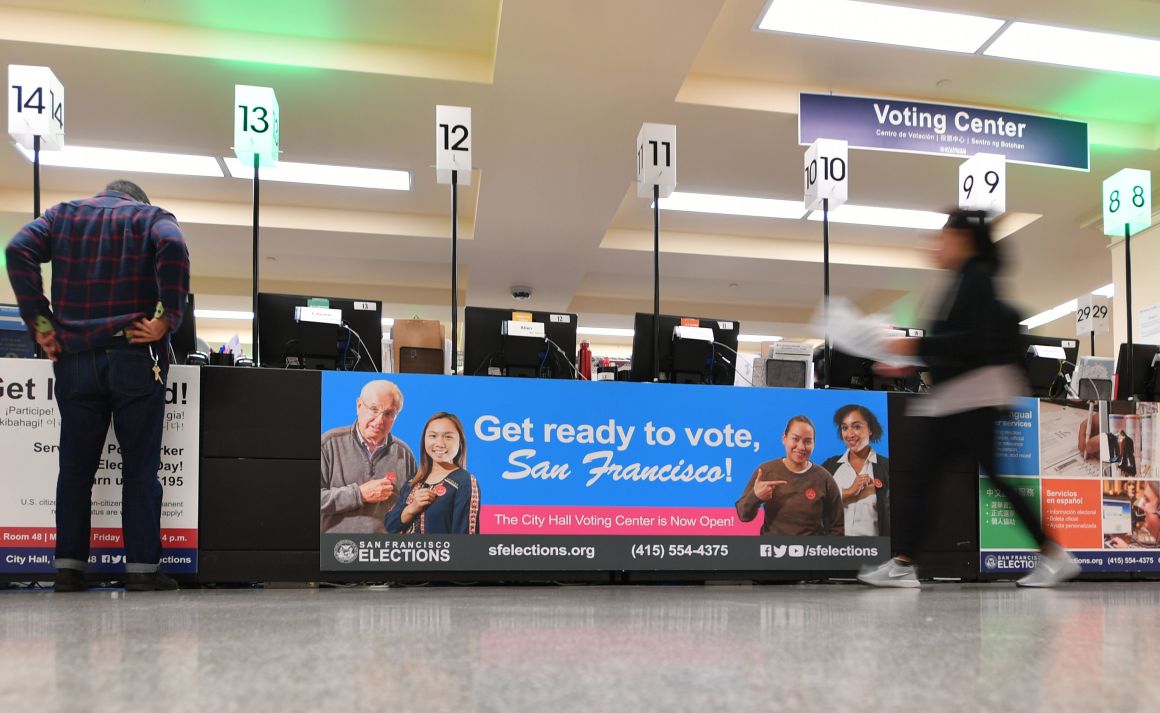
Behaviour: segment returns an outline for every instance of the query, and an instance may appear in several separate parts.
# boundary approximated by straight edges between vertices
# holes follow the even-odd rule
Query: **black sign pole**
[[[1127,336],[1127,388],[1129,400],[1136,395],[1130,392],[1134,389],[1133,329],[1132,322],[1133,318],[1132,303],[1132,272],[1131,267],[1130,244],[1131,233],[1130,224],[1125,223],[1125,271]]]
[[[259,284],[259,232],[260,180],[259,173],[260,157],[256,152],[253,157],[253,206],[252,229],[252,308],[253,312],[252,323],[252,353],[254,366],[260,365],[259,348],[258,300]]]
[[[40,134],[33,137],[33,184],[34,218],[39,218],[41,215],[41,197],[40,174],[40,162],[41,140]]]
[[[458,375],[458,310],[457,277],[457,228],[458,224],[457,177],[457,170],[451,170],[452,200],[452,226],[451,235],[452,241],[451,274],[451,357],[452,375]]]
[[[825,325],[824,359],[824,366],[823,371],[824,381],[823,386],[828,389],[831,384],[831,354],[832,348],[830,340],[829,310],[830,298],[830,268],[829,245],[829,226],[828,222],[829,202],[828,198],[823,198],[823,248],[824,292],[823,315]]]
[[[653,184],[654,256],[654,299],[653,324],[653,372],[654,382],[660,382],[660,359],[659,355],[660,333],[660,287],[659,264],[659,184]]]

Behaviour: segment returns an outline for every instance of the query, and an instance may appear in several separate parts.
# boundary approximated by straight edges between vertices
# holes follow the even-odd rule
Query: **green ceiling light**
[[[988,56],[1131,74],[1160,77],[1160,39],[1060,27],[1022,22],[1015,22],[1005,29],[983,53]]]

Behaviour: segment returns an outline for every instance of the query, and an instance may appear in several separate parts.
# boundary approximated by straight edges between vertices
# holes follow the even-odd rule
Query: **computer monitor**
[[[171,345],[174,355],[175,364],[184,364],[190,352],[196,351],[196,332],[195,299],[193,294],[189,293],[184,307],[182,321],[177,330],[171,336]]]
[[[1119,400],[1125,400],[1133,397],[1144,400],[1151,400],[1155,392],[1156,382],[1156,370],[1153,366],[1156,356],[1160,351],[1160,346],[1145,344],[1133,344],[1131,353],[1132,375],[1132,383],[1128,383],[1128,345],[1121,342],[1116,363],[1115,381],[1116,385],[1115,398]]]
[[[463,374],[471,376],[496,376],[568,379],[576,378],[574,367],[577,344],[577,315],[572,313],[528,311],[468,306],[465,310],[465,336]]]
[[[269,293],[258,293],[258,346],[261,366],[280,368],[295,368],[379,372],[378,355],[382,344],[381,303],[377,301]],[[342,325],[315,322],[299,319],[297,308],[317,307],[340,311]]]
[[[19,308],[15,305],[0,305],[0,358],[32,358],[36,356],[36,346],[19,314]]]
[[[662,382],[730,385],[734,384],[740,322],[726,320],[660,315],[659,376],[654,369],[653,313],[635,313],[632,349],[631,381],[658,381]],[[677,327],[689,327],[711,329],[713,338],[713,343],[693,338],[683,338],[677,334]]]
[[[853,389],[870,390],[875,387],[875,379],[872,360],[857,356],[832,348],[831,350],[829,387],[837,389]],[[819,348],[819,358],[824,359],[822,352],[825,348]]]
[[[1022,357],[1022,364],[1028,378],[1033,396],[1041,397],[1063,397],[1066,393],[1066,380],[1072,373],[1078,358],[1079,344],[1078,339],[1024,334],[1018,335],[1019,353]],[[1061,347],[1066,357],[1062,361],[1057,358],[1036,355],[1033,347]]]

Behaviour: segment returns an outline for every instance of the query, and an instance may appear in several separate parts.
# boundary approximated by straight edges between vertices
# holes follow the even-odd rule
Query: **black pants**
[[[895,555],[914,559],[932,520],[939,516],[931,495],[945,474],[947,465],[959,456],[968,455],[973,463],[977,462],[994,487],[1010,501],[1017,516],[1041,548],[1047,540],[1039,521],[1025,501],[1011,485],[996,476],[994,447],[996,422],[1001,412],[994,408],[985,408],[938,418],[915,418],[913,425],[914,438],[908,445],[918,455],[916,476],[908,494],[901,498],[898,520],[893,534]]]

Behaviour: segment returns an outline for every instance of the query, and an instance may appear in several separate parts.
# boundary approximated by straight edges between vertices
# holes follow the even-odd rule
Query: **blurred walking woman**
[[[995,423],[1018,395],[1026,393],[1026,383],[1019,366],[1017,314],[997,297],[995,278],[1002,264],[984,212],[954,210],[937,238],[933,258],[938,267],[953,274],[953,280],[925,337],[892,340],[890,350],[898,356],[916,356],[928,366],[934,384],[930,396],[915,400],[908,412],[910,436],[907,448],[917,456],[916,478],[907,497],[896,499],[901,515],[894,529],[895,557],[877,568],[860,573],[859,581],[876,586],[919,587],[913,567],[919,544],[938,508],[930,496],[949,461],[964,453],[981,466],[992,486],[1009,500],[1018,518],[1042,550],[1035,570],[1017,582],[1022,586],[1052,586],[1079,574],[1079,565],[1062,549],[1047,539],[1038,519],[1016,489],[997,477],[995,466]],[[880,364],[878,371],[889,375],[897,370]]]
[[[462,424],[455,415],[439,411],[428,420],[422,432],[420,465],[415,477],[405,483],[395,506],[385,517],[386,530],[391,533],[428,534],[478,534],[480,495],[476,478],[465,469],[466,459],[466,441]]]

